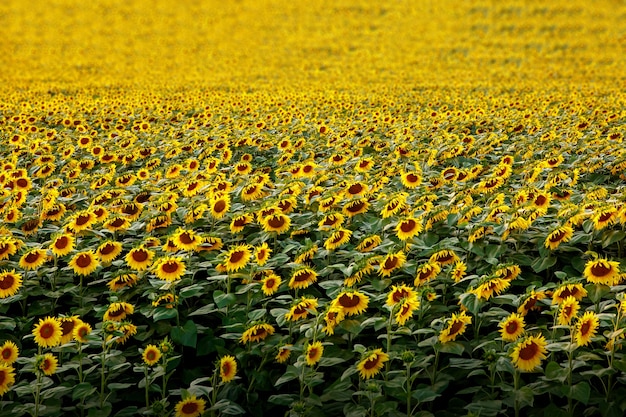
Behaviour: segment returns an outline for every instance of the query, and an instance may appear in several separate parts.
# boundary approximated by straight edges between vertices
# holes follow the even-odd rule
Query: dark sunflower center
[[[157,356],[157,352],[154,350],[148,350],[146,353],[146,357],[148,361],[152,361],[156,360]]]
[[[351,194],[358,194],[362,192],[363,190],[363,185],[359,184],[353,184],[348,188],[348,192]]]
[[[53,336],[55,331],[54,325],[47,323],[40,327],[40,331],[39,332],[42,338],[47,339]]]
[[[415,220],[411,219],[404,221],[401,224],[400,228],[402,232],[407,233],[408,233],[414,230],[416,226],[416,224]]]
[[[541,195],[539,195],[535,200],[535,204],[538,206],[542,206],[547,202],[547,198],[545,196]]]
[[[76,219],[76,225],[81,226],[88,223],[90,219],[90,216],[88,215],[79,215]]]
[[[148,255],[147,251],[140,249],[141,250],[137,250],[131,254],[134,261],[139,262],[144,262],[148,259]]]
[[[0,289],[2,290],[6,290],[12,287],[15,282],[15,278],[12,274],[7,274],[2,277],[0,277]]]
[[[523,360],[530,360],[536,357],[539,352],[539,347],[535,342],[531,342],[531,343],[527,345],[520,349],[519,354],[519,358]]]
[[[370,370],[376,367],[379,361],[378,360],[378,356],[376,355],[375,357],[367,360],[365,362],[363,365],[364,369]]]
[[[1,243],[0,246],[0,255],[2,255],[10,250],[10,245],[5,243]]]
[[[232,263],[236,263],[243,259],[245,254],[245,252],[241,250],[237,250],[232,253],[230,257],[230,262]]]
[[[1,355],[0,356],[6,361],[8,361],[10,357],[11,359],[12,353],[12,352],[9,348],[3,350]],[[2,383],[0,379],[0,381],[0,386]],[[3,375],[4,374],[0,374],[1,375]]]
[[[253,335],[257,337],[261,337],[265,335],[266,334],[266,330],[263,328],[257,328],[253,331]]]
[[[216,201],[213,207],[213,208],[216,213],[220,213],[224,211],[226,207],[226,203],[225,201],[220,199],[221,200]]]
[[[339,233],[334,234],[334,235],[330,242],[333,244],[337,244],[341,242],[344,238],[345,237],[345,233],[342,231],[337,232]]]
[[[600,216],[598,218],[600,222],[605,222],[611,219],[612,218],[614,213],[610,212],[609,213],[605,213]]]
[[[505,327],[505,329],[506,333],[510,334],[514,334],[518,329],[518,323],[515,321],[510,321]]]
[[[454,335],[458,333],[461,330],[463,326],[463,322],[459,321],[455,321],[450,328],[449,335]]]
[[[79,255],[76,261],[76,265],[80,267],[81,268],[85,268],[91,265],[92,263],[92,258],[87,254],[82,254],[80,255]]]
[[[113,253],[115,249],[115,245],[111,244],[112,243],[108,243],[104,245],[99,251],[101,255],[107,255]]]
[[[347,211],[354,213],[358,212],[364,208],[365,204],[363,201],[359,201],[354,203],[353,203],[347,207]]]
[[[198,404],[194,402],[187,402],[189,403],[185,403],[181,409],[183,415],[190,415],[196,413],[198,410]]]
[[[349,308],[356,307],[360,302],[361,301],[359,296],[353,294],[351,298],[348,294],[343,294],[338,300],[340,305],[345,308]]]
[[[450,254],[441,254],[443,255],[439,255],[436,257],[436,261],[442,263],[448,262],[453,259],[453,256]]]
[[[26,263],[33,264],[37,262],[40,258],[40,254],[37,252],[30,252],[32,253],[28,253],[25,258]]]
[[[397,303],[398,302],[403,298],[404,298],[408,296],[408,292],[404,289],[402,289],[394,292],[392,296],[393,301]]]
[[[419,179],[419,177],[414,174],[411,173],[406,176],[406,180],[411,183],[417,182]]]
[[[276,282],[274,278],[268,278],[265,282],[266,287],[271,288],[273,288]]]
[[[61,322],[62,335],[64,336],[72,333],[74,326],[74,321],[72,320],[65,320]]]
[[[307,281],[311,278],[311,273],[307,271],[300,271],[294,275],[294,281],[298,282],[302,282]]]
[[[125,222],[123,218],[119,217],[118,217],[109,223],[112,227],[119,227],[123,226]]]
[[[282,227],[285,223],[285,219],[281,216],[274,216],[270,217],[267,223],[270,227],[275,228],[277,229]]]
[[[555,243],[561,241],[564,237],[566,233],[565,231],[559,230],[557,231],[556,231],[549,237],[550,242],[554,242]]]
[[[592,265],[590,269],[591,272],[593,276],[598,277],[602,277],[608,275],[612,272],[612,269],[609,265],[608,269],[603,263],[597,263],[593,265]]]
[[[195,242],[195,237],[186,232],[184,232],[179,235],[179,240],[184,244],[190,244]]]
[[[164,263],[161,267],[162,271],[169,274],[169,273],[173,273],[177,272],[179,268],[179,264],[177,262],[173,261],[169,261]]]

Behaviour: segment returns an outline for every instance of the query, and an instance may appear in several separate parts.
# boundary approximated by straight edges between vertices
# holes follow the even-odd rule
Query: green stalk
[[[146,409],[149,409],[150,404],[149,401],[149,386],[150,384],[148,372],[148,366],[144,365],[145,385],[145,395]]]
[[[520,373],[519,370],[515,369],[514,374],[514,395],[518,392],[519,388]],[[514,403],[515,417],[519,417],[519,405],[518,400],[516,395],[514,398]]]
[[[411,416],[411,390],[412,386],[411,375],[411,363],[407,361],[406,368],[406,378],[407,382],[406,397],[406,405],[407,417]]]
[[[39,415],[40,399],[40,392],[43,376],[43,372],[39,370],[37,370],[37,378],[35,394],[35,410],[34,417],[38,417]]]

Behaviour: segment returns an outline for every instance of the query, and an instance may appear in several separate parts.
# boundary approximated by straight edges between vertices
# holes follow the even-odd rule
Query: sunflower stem
[[[515,417],[519,417],[519,404],[517,396],[517,393],[519,389],[520,377],[520,371],[517,369],[515,369],[514,374],[514,407]]]
[[[573,356],[573,352],[572,348],[574,341],[574,331],[573,326],[570,331],[571,336],[570,345],[567,351],[568,361],[568,386],[569,390],[568,395],[568,413],[570,416],[574,416],[574,410],[572,394],[572,374]]]
[[[411,416],[411,394],[412,382],[410,377],[411,375],[411,362],[407,362],[406,365],[406,380],[407,384],[406,395],[406,407],[407,417]]]
[[[149,400],[149,389],[150,383],[149,379],[148,366],[144,365],[145,385],[145,395],[146,409],[149,409],[150,405]]]
[[[106,335],[103,339],[102,347],[101,360],[101,379],[100,384],[101,382],[100,393],[100,408],[103,408],[105,395],[106,371],[105,362],[106,364],[106,356],[107,350],[106,339]],[[82,281],[82,274],[81,276],[81,283]],[[82,296],[81,299],[82,301]]]
[[[387,355],[391,351],[391,347],[393,332],[392,328],[393,316],[394,308],[391,308],[390,311],[389,319],[387,325],[387,331],[386,340],[387,344],[386,349]],[[387,376],[389,373],[390,361],[386,361],[386,371],[384,377],[385,380],[387,380]]]

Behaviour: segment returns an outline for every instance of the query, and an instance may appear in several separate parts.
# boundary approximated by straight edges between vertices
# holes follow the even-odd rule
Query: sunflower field
[[[349,416],[622,416],[626,411],[626,6],[623,1],[428,0],[375,2],[366,0],[146,1],[6,0],[0,8],[0,416]]]

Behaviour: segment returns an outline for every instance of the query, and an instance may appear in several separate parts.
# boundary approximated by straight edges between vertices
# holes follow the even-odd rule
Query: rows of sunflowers
[[[626,359],[624,352],[626,321],[626,209],[625,84],[626,10],[621,2],[411,2],[324,1],[186,2],[80,2],[64,0],[32,5],[15,0],[0,4],[0,66],[0,416],[166,416],[185,417],[242,415],[339,416],[622,416],[626,407]]]

